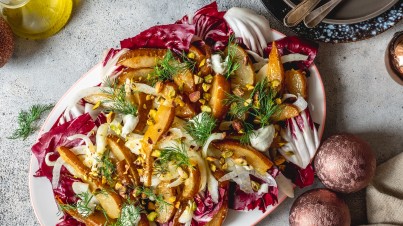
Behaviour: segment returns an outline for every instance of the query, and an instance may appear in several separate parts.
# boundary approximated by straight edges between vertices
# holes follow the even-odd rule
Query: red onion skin
[[[290,213],[289,220],[290,226],[349,226],[351,221],[350,213],[348,207],[343,200],[338,197],[335,193],[327,189],[314,189],[306,192],[296,199],[296,200],[291,208]]]
[[[368,143],[353,135],[349,134],[338,134],[330,137],[323,142],[316,155],[314,162],[316,173],[323,184],[328,188],[335,191],[345,193],[350,193],[358,191],[366,187],[370,182],[375,174],[376,160],[374,155]]]

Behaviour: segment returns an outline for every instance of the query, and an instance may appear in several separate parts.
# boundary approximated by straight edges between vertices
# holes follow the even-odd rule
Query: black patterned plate
[[[315,28],[306,28],[302,22],[298,26],[290,28],[295,32],[302,37],[314,40],[331,43],[337,43],[352,42],[370,38],[375,36],[396,25],[403,17],[403,1],[400,1],[381,14],[371,19],[361,22],[348,24],[330,23],[330,21],[321,23]],[[262,0],[262,2],[266,7],[270,13],[282,23],[284,16],[292,9],[284,0]]]

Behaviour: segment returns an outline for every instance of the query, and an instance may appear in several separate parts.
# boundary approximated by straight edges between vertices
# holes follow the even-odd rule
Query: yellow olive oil
[[[32,39],[43,39],[51,36],[57,33],[68,21],[72,12],[73,0],[31,0],[26,4],[19,8],[14,9],[8,8],[3,8],[3,16],[7,21],[15,34],[21,37]]]

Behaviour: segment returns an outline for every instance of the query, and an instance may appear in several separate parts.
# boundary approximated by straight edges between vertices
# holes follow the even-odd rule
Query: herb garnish
[[[93,199],[93,195],[90,193],[88,192],[84,192],[77,195],[77,196],[79,199],[76,204],[61,204],[59,205],[62,210],[65,211],[70,211],[68,210],[76,211],[81,215],[84,217],[88,217],[93,212],[93,208],[89,207],[92,197]]]
[[[180,143],[179,145],[169,146],[171,147],[166,147],[160,151],[160,155],[155,162],[155,168],[157,173],[159,174],[163,174],[167,172],[168,168],[168,164],[169,162],[173,162],[177,167],[186,166],[191,166],[190,160],[188,155],[187,154],[186,147],[184,143]]]
[[[188,133],[194,138],[197,144],[201,146],[204,145],[208,138],[209,137],[216,126],[216,121],[211,114],[204,112],[202,112],[196,116],[192,119],[188,121],[185,128]]]
[[[108,109],[114,112],[121,113],[125,115],[130,114],[134,115],[135,117],[137,114],[137,106],[133,105],[131,102],[126,99],[126,93],[125,88],[124,86],[118,87],[116,81],[108,78],[105,82],[105,86],[110,88],[112,89],[102,89],[102,92],[109,94],[110,97],[106,100],[103,101],[103,103],[108,103]]]
[[[154,72],[148,76],[148,80],[151,84],[153,86],[159,81],[163,81],[172,80],[175,75],[181,72],[186,70],[190,70],[193,71],[195,67],[196,63],[196,62],[187,57],[185,53],[183,52],[179,56],[180,60],[176,59],[173,52],[169,49],[165,55],[164,58],[157,62],[157,64],[154,68]]]
[[[53,108],[54,106],[53,104],[43,105],[37,104],[39,105],[34,105],[27,111],[23,110],[19,112],[18,119],[18,127],[8,139],[14,139],[21,138],[24,140],[38,128],[34,126],[33,127],[33,123],[39,119],[43,113]]]
[[[269,124],[271,119],[270,118],[278,109],[278,105],[275,100],[277,94],[275,90],[271,89],[267,77],[262,81],[257,83],[247,99],[233,94],[227,94],[228,98],[226,102],[231,105],[230,112],[233,116],[233,117],[240,118],[244,117],[247,113],[252,116],[254,121],[258,123],[262,127],[263,127]],[[253,132],[254,125],[245,121],[247,120],[243,120],[243,135],[241,138],[241,142],[245,143],[249,143],[250,136]]]
[[[100,166],[99,170],[100,172],[102,177],[106,177],[105,178],[108,183],[113,183],[113,174],[115,171],[115,166],[109,157],[109,155],[110,151],[108,150],[103,154],[100,162]]]
[[[136,195],[140,195],[143,194],[149,199],[156,202],[159,206],[159,208],[164,208],[167,206],[173,205],[172,204],[164,200],[164,197],[161,195],[156,195],[153,190],[152,188],[144,187],[140,186],[136,188]]]
[[[229,79],[232,74],[237,70],[238,70],[240,66],[239,59],[238,60],[236,56],[237,48],[238,44],[235,41],[235,36],[233,35],[232,34],[229,38],[228,42],[227,51],[227,55],[226,60],[227,62],[226,79]]]
[[[116,223],[113,224],[113,226],[134,226],[140,219],[141,208],[132,204],[125,204],[122,209],[121,212],[120,216],[117,220]]]

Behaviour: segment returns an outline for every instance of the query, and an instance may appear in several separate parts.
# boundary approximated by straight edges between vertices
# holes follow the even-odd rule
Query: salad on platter
[[[314,171],[310,163],[319,145],[318,131],[309,111],[308,81],[309,69],[317,52],[317,45],[296,37],[285,37],[273,42],[268,20],[249,9],[232,8],[225,12],[219,11],[215,1],[190,15],[185,16],[173,24],[154,26],[131,38],[121,41],[121,49],[108,49],[102,61],[100,77],[102,81],[98,86],[85,88],[75,93],[67,107],[48,132],[42,134],[31,150],[38,160],[39,168],[34,176],[48,178],[52,186],[54,196],[61,213],[59,225],[222,225],[229,210],[248,211],[256,209],[265,212],[268,207],[278,204],[278,191],[292,197],[294,186],[304,187],[313,183]]]

